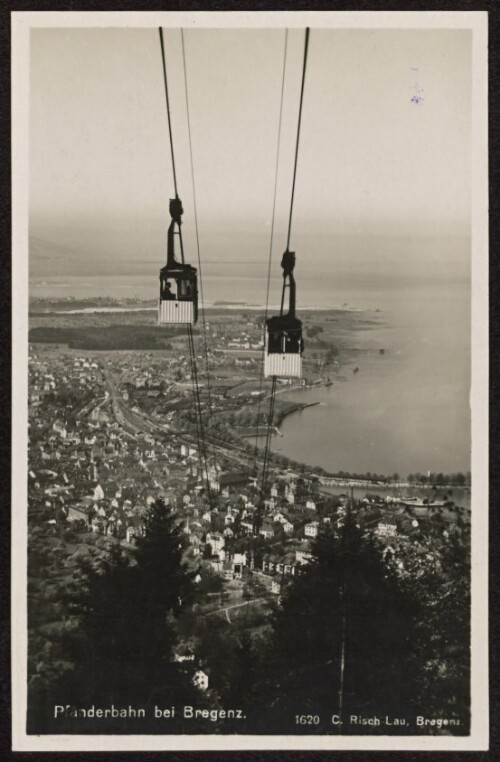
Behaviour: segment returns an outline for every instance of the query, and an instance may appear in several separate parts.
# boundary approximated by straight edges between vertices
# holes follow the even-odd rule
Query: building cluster
[[[200,567],[210,567],[224,578],[241,579],[249,571],[257,570],[270,575],[294,575],[299,564],[306,562],[310,545],[323,521],[331,521],[335,514],[318,517],[316,499],[311,494],[311,485],[291,474],[277,475],[261,508],[257,483],[244,472],[223,470],[220,463],[213,464],[208,472],[209,491],[196,446],[142,431],[131,434],[116,420],[105,378],[107,359],[99,361],[69,352],[44,357],[44,350],[36,350],[30,357],[30,411],[29,448],[30,511],[33,516],[39,511],[49,523],[65,522],[80,531],[102,534],[130,544],[143,530],[143,520],[149,505],[159,498],[174,506],[188,544],[187,554]],[[128,367],[129,359],[121,355],[118,364],[136,376],[135,384],[157,382],[155,371],[145,371],[137,365]],[[38,404],[41,391],[51,393],[51,404]],[[257,554],[249,552],[257,539]]]
[[[149,504],[158,498],[171,502],[177,500],[179,494],[188,491],[196,494],[197,455],[191,451],[187,456],[184,446],[176,442],[167,442],[146,432],[129,433],[115,419],[109,393],[105,386],[104,375],[97,362],[63,353],[49,359],[43,359],[38,352],[30,356],[29,401],[30,416],[28,441],[29,445],[30,513],[42,512],[52,522],[67,521],[78,527],[130,541],[141,530],[142,520]],[[45,403],[40,405],[41,392]]]
[[[56,394],[69,393],[81,394],[85,390],[94,390],[96,386],[102,382],[102,375],[96,362],[85,357],[73,356],[64,354],[55,356],[51,353],[45,352],[40,348],[37,352],[31,353],[29,367],[29,411],[31,416],[36,416],[37,412],[47,400],[51,400]]]
[[[284,583],[295,575],[311,559],[311,546],[322,528],[343,526],[350,504],[349,495],[328,495],[315,477],[306,478],[291,471],[273,469],[266,494],[261,497],[260,484],[245,471],[230,471],[222,455],[212,461],[207,473],[203,470],[197,446],[172,436],[127,428],[117,418],[106,380],[111,362],[107,356],[99,361],[71,351],[55,353],[38,346],[31,353],[29,371],[29,490],[31,515],[41,514],[46,522],[67,524],[78,530],[113,537],[124,543],[133,543],[144,531],[144,518],[150,505],[159,498],[173,506],[187,543],[186,557],[201,574],[206,568],[228,580],[244,580],[252,573],[260,574],[271,592],[280,593]],[[376,494],[367,496],[356,505],[356,521],[363,530],[373,534],[388,547],[403,547],[405,543],[416,542],[430,513],[438,506],[413,503]],[[120,353],[113,359],[112,371],[119,374],[121,403],[130,404],[126,387],[151,390],[165,382],[165,359],[149,363],[147,368],[130,354]],[[448,512],[449,521],[455,520],[451,508],[441,505],[438,510]]]

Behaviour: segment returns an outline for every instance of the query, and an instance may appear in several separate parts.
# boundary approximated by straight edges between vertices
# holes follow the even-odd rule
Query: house
[[[293,525],[290,521],[286,520],[282,523],[282,524],[284,531],[288,534],[292,534],[294,529]]]
[[[180,452],[182,457],[188,457],[197,456],[198,452],[196,447],[190,444],[181,444]]]
[[[243,565],[241,564],[235,563],[233,559],[232,565],[232,569],[233,577],[236,579],[242,579],[243,575]]]
[[[91,526],[92,532],[97,533],[104,533],[104,523],[96,516],[95,515],[92,519]]]
[[[274,535],[274,530],[273,525],[266,521],[264,521],[258,533],[266,539],[271,539]]]
[[[195,661],[195,655],[190,646],[181,644],[174,654],[174,661],[178,662]]]
[[[246,519],[240,522],[240,529],[244,529],[248,532],[252,532],[253,530],[253,525],[252,521]]]
[[[277,512],[273,517],[273,522],[278,522],[282,524],[284,524],[287,520],[286,516],[281,512]]]
[[[91,521],[91,517],[93,513],[92,509],[87,506],[77,505],[69,505],[67,520],[70,521],[84,521],[87,526],[90,526]]]
[[[266,555],[263,556],[262,563],[262,570],[265,574],[274,570],[274,564],[271,560],[270,556],[266,554]]]
[[[386,538],[393,537],[397,535],[397,526],[396,522],[386,521],[380,521],[377,526],[375,532],[377,536]]]
[[[208,675],[204,670],[198,669],[195,673],[193,677],[193,684],[199,689],[204,691],[208,689],[209,679]]]
[[[318,529],[319,523],[316,521],[312,521],[314,522],[310,522],[305,525],[304,530],[305,537],[313,538],[317,537],[318,533]]]
[[[312,553],[308,551],[304,550],[296,550],[295,557],[296,555],[296,560],[301,564],[305,564],[309,563],[312,558]]]
[[[279,576],[275,576],[272,581],[271,586],[271,593],[273,594],[280,595],[282,591],[282,585],[283,587],[282,578]]]
[[[92,497],[93,500],[99,501],[104,499],[104,493],[103,489],[99,483],[95,486],[94,491]]]
[[[233,563],[238,565],[245,566],[247,565],[247,558],[246,553],[235,553],[233,556]]]
[[[52,429],[57,433],[63,438],[65,439],[67,436],[67,430],[65,424],[59,419],[57,419],[53,424]]]
[[[212,467],[208,472],[209,484],[210,488],[217,493],[220,489],[220,485],[218,471],[216,468]]]
[[[223,549],[225,545],[225,541],[224,536],[217,532],[208,532],[206,536],[206,542],[211,546],[212,552],[215,555],[219,553]]]

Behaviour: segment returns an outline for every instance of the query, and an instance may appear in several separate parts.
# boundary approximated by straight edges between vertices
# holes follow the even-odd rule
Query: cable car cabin
[[[160,291],[158,325],[173,324],[196,324],[198,314],[197,295],[197,269],[189,265],[170,267],[166,265],[160,272]]]
[[[284,271],[283,277],[284,279],[280,315],[269,318],[266,322],[265,351],[264,358],[264,373],[265,377],[275,376],[280,377],[293,377],[300,378],[302,374],[302,355],[303,349],[302,324],[295,314],[295,282],[293,274],[293,270],[295,263],[295,253],[286,251],[283,256],[281,265]],[[287,314],[283,314],[285,291],[289,287],[289,309]]]
[[[181,218],[183,211],[180,199],[170,199],[170,212],[172,219],[168,230],[167,245],[167,263],[160,271],[160,293],[158,315],[158,325],[181,324],[195,324],[198,316],[198,303],[197,272],[196,268],[183,262],[178,262],[175,257],[174,234],[179,236],[182,260],[183,256],[182,239],[180,230]]]
[[[280,377],[295,377],[300,378],[302,374],[302,353],[303,349],[302,330],[302,324],[300,320],[285,315],[273,317],[267,320],[266,328],[264,373],[265,377],[275,376]]]

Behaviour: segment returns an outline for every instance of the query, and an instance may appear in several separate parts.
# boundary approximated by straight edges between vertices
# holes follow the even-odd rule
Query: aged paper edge
[[[488,750],[489,741],[488,670],[488,571],[487,567],[488,527],[488,143],[487,58],[488,15],[485,11],[393,12],[378,11],[328,12],[122,12],[30,12],[12,13],[12,159],[13,249],[12,257],[13,321],[12,374],[13,387],[12,482],[12,723],[13,751],[226,750],[416,750],[431,751]],[[27,614],[26,601],[27,579],[27,535],[28,305],[29,87],[29,35],[31,27],[160,27],[243,28],[247,27],[415,29],[470,29],[472,33],[472,148],[471,185],[472,211],[471,395],[472,433],[472,504],[480,507],[472,522],[472,625],[471,734],[464,738],[439,736],[375,737],[204,735],[61,735],[31,736],[25,732],[27,692]]]

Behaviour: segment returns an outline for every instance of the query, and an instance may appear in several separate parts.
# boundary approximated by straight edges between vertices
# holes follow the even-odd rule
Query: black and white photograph
[[[111,749],[487,749],[488,739],[486,638],[487,458],[487,13],[281,12],[270,13],[13,13],[14,407],[13,525],[14,577],[14,748],[21,751]]]

